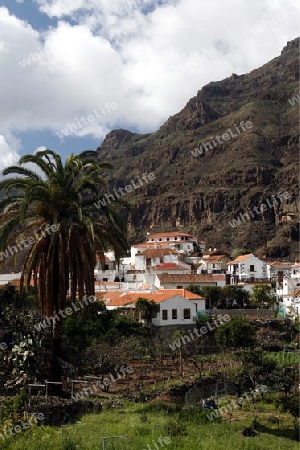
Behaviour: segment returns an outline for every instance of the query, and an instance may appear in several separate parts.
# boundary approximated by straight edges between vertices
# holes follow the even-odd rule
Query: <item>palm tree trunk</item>
[[[61,382],[62,372],[62,368],[60,364],[59,365],[59,360],[61,356],[61,349],[63,330],[63,325],[61,320],[56,322],[55,320],[53,321],[52,336],[51,354],[50,369],[50,374],[49,372],[50,380],[48,381]],[[61,388],[57,390],[58,393],[61,392]]]

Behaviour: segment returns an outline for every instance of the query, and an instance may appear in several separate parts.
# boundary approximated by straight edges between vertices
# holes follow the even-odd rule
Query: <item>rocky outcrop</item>
[[[277,258],[289,255],[292,259],[297,258],[299,201],[297,188],[298,180],[299,104],[292,105],[287,100],[298,94],[299,76],[299,38],[286,44],[280,56],[251,73],[239,76],[234,75],[222,81],[210,83],[202,88],[187,104],[184,109],[172,117],[155,133],[142,135],[123,130],[116,130],[109,133],[98,151],[100,161],[111,161],[114,166],[110,182],[110,189],[124,186],[144,173],[154,172],[155,179],[137,189],[125,198],[132,206],[130,211],[121,211],[132,234],[153,231],[182,229],[195,234],[210,245],[227,248],[239,247],[257,249]],[[230,129],[234,135],[242,121],[253,126],[228,139],[221,138]],[[286,198],[281,197],[272,207],[265,203],[280,192],[287,192]],[[247,213],[251,216],[233,228],[229,223]],[[197,158],[190,152],[206,144],[204,151]],[[261,213],[253,213],[253,208],[266,204]]]

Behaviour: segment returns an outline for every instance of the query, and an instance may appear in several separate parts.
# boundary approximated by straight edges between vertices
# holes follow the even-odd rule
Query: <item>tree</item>
[[[267,285],[256,285],[253,287],[253,291],[250,297],[250,302],[251,302],[253,306],[261,308],[266,306],[269,308],[274,306],[277,304],[277,300],[274,294],[272,294],[272,290],[271,286]]]
[[[217,328],[216,333],[216,342],[219,347],[228,348],[233,347],[238,348],[249,347],[254,344],[255,328],[249,323],[247,319],[243,317],[234,317],[228,322],[223,324]]]
[[[137,311],[141,311],[147,323],[148,324],[152,324],[152,319],[154,315],[160,311],[160,306],[152,300],[150,302],[149,300],[145,298],[139,297],[137,300],[136,305],[136,309]]]
[[[225,306],[225,297],[222,288],[217,286],[203,286],[201,289],[203,293],[203,295],[206,299],[206,309],[211,309],[215,307],[221,308]]]
[[[26,155],[21,158],[18,166],[7,167],[3,172],[4,176],[14,175],[12,178],[4,178],[0,183],[0,191],[4,194],[0,204],[1,215],[0,238],[0,249],[10,248],[9,252],[15,255],[23,245],[28,248],[21,279],[21,290],[28,289],[32,279],[40,299],[42,314],[46,316],[53,316],[56,312],[64,310],[68,301],[75,302],[78,294],[81,300],[85,295],[89,296],[94,295],[94,275],[95,251],[102,253],[110,247],[114,249],[117,257],[127,250],[126,231],[115,206],[111,203],[107,203],[97,209],[95,204],[106,185],[102,177],[104,169],[112,168],[110,164],[97,162],[97,151],[86,151],[76,156],[72,155],[68,157],[64,165],[59,155],[51,150],[44,150],[32,155]],[[56,363],[59,353],[62,327],[60,322],[53,321],[53,370],[52,379],[57,380],[60,376],[60,369]],[[29,163],[36,166],[37,172],[25,166]],[[126,204],[119,198],[118,203]]]
[[[200,287],[196,285],[193,284],[189,284],[191,285],[188,285],[186,289],[191,292],[192,292],[197,295],[202,296],[203,296],[203,293]]]
[[[236,305],[237,307],[244,308],[245,304],[249,302],[249,293],[245,289],[240,286],[232,285],[228,285],[224,287],[223,286],[222,292],[223,292],[226,299],[226,302],[229,302],[229,306],[231,306]]]

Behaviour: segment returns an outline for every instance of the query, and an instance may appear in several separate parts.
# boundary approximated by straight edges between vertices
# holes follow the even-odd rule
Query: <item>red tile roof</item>
[[[137,247],[144,247],[148,248],[155,247],[153,248],[162,247],[168,247],[168,246],[170,242],[168,241],[154,242],[154,241],[152,242],[145,242],[138,244],[133,245],[132,247],[136,248]]]
[[[214,256],[205,257],[201,258],[206,262],[210,262],[221,261],[222,259],[226,259],[226,256],[224,255],[212,255]]]
[[[230,264],[241,262],[246,260],[250,257],[255,255],[252,254],[245,254],[247,255],[242,255],[238,257],[234,260],[233,261],[229,261],[227,264],[229,265]]]
[[[193,240],[197,238],[196,237],[190,234],[179,232],[163,232],[161,233],[156,233],[148,236],[148,239],[158,238],[167,237],[187,237],[193,239]]]
[[[160,258],[166,255],[179,255],[179,253],[170,248],[161,248],[155,249],[147,249],[142,252],[137,254],[137,255],[144,256],[147,258]]]
[[[117,292],[108,292],[104,294],[104,301],[106,301],[107,306],[113,306],[117,307],[129,305],[136,302],[140,297],[145,298],[150,301],[152,300],[156,303],[162,302],[177,295],[179,295],[189,300],[204,300],[204,298],[187,290],[183,289],[167,289],[163,290],[159,290],[155,292],[151,293],[136,293],[138,292],[131,293]]]
[[[185,271],[189,269],[184,269],[184,268],[175,263],[162,263],[164,264],[155,265],[157,266],[151,268],[154,270],[174,270]]]
[[[214,276],[211,274],[172,274],[165,273],[157,275],[159,279],[161,284],[176,283],[189,283],[214,282],[217,280],[225,280],[225,275],[222,275]]]
[[[270,266],[284,268],[291,268],[291,263],[285,263],[277,261],[273,261],[275,262],[269,263]]]

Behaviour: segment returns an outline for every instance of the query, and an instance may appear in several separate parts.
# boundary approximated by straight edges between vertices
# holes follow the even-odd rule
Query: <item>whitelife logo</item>
[[[55,133],[60,139],[69,136],[73,133],[75,133],[80,130],[85,126],[90,124],[106,115],[106,110],[109,114],[112,111],[117,109],[118,107],[117,103],[114,102],[112,103],[107,102],[104,107],[101,106],[99,107],[102,114],[98,114],[97,110],[94,109],[92,114],[90,114],[87,116],[83,116],[79,119],[77,118],[75,119],[76,123],[68,123],[66,127]]]
[[[116,382],[123,376],[127,377],[128,374],[132,374],[134,369],[130,366],[128,366],[122,365],[119,370],[120,371],[116,371],[116,377],[110,373],[109,378],[105,378],[101,381],[103,382],[98,382],[90,387],[84,388],[73,396],[71,396],[72,401],[77,402],[83,400],[84,398],[97,393],[99,387],[103,390],[112,383]]]
[[[179,349],[181,346],[186,344],[186,342],[190,342],[195,340],[195,337],[190,330],[188,330],[190,334],[189,335],[187,334],[183,336],[180,336],[180,338],[169,345],[172,351],[176,351],[176,345]],[[213,324],[206,322],[207,327],[205,326],[200,327],[200,334],[197,328],[194,328],[193,332],[195,333],[198,338],[201,337],[209,331],[211,331],[215,330],[215,327],[210,326]],[[218,317],[212,322],[215,324],[216,328],[223,324],[225,323],[223,321],[227,322],[231,319],[229,315],[227,314],[223,316],[222,315],[218,315]],[[218,319],[220,323],[216,323]]]
[[[44,321],[39,323],[39,324],[34,325],[34,326],[38,332],[50,326],[54,323],[61,320],[61,318],[66,318],[66,316],[71,316],[74,312],[79,311],[84,308],[84,305],[88,306],[90,303],[94,303],[97,300],[95,296],[91,296],[87,298],[86,294],[81,301],[78,302],[80,307],[81,308],[77,308],[75,304],[72,301],[71,306],[73,307],[68,307],[64,310],[59,309],[58,313],[54,312],[54,316],[52,317],[46,317]],[[61,317],[57,316],[60,315]]]
[[[251,218],[254,218],[256,213],[256,215],[263,214],[263,212],[276,206],[279,205],[283,198],[287,200],[290,196],[290,195],[287,191],[282,193],[280,192],[272,196],[273,203],[271,203],[268,198],[266,201],[267,205],[263,203],[259,207],[257,206],[253,207],[252,210],[249,207],[248,209],[250,213],[251,217],[249,216],[248,212],[242,213],[239,214],[240,217],[238,217],[228,222],[231,227],[234,228],[240,225]],[[275,198],[277,196],[280,202]]]
[[[298,103],[299,105],[300,103],[300,94],[298,95],[296,96],[298,97],[295,96],[289,99],[288,98],[288,102],[289,102],[291,106],[296,106],[294,105]]]
[[[0,261],[3,261],[4,258],[8,258],[14,254],[15,254],[33,245],[37,242],[46,237],[46,236],[56,232],[59,228],[59,225],[48,225],[44,228],[45,229],[40,231],[40,236],[37,231],[34,231],[34,237],[32,236],[26,239],[24,239],[15,243],[17,245],[10,247],[9,245],[5,251],[1,252],[0,253]]]
[[[242,133],[253,128],[253,125],[251,121],[246,121],[248,122],[241,121],[238,127],[236,124],[233,132],[231,128],[227,129],[225,133],[223,133],[221,137],[217,135],[213,138],[212,136],[210,141],[202,143],[200,147],[193,150],[191,152],[194,157],[197,157],[203,155],[214,148],[233,138],[238,137]],[[238,134],[234,134],[234,130]]]
[[[101,206],[106,206],[108,202],[109,203],[115,201],[122,196],[124,196],[128,193],[131,193],[132,191],[141,187],[145,184],[148,184],[149,181],[153,181],[155,178],[155,174],[152,172],[148,174],[146,173],[143,174],[142,179],[144,180],[144,184],[141,180],[139,176],[138,175],[136,182],[139,184],[136,184],[134,180],[131,180],[131,184],[127,185],[123,188],[120,187],[120,188],[113,190],[114,194],[110,193],[111,194],[105,194],[105,197],[104,197],[96,203],[96,201],[94,204],[97,209],[101,209]]]

